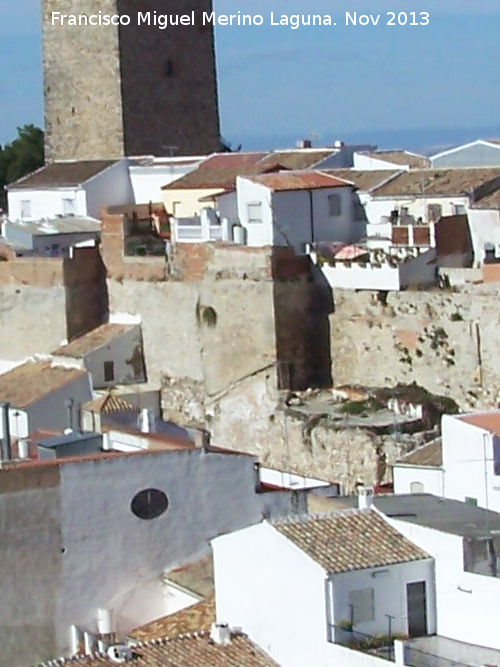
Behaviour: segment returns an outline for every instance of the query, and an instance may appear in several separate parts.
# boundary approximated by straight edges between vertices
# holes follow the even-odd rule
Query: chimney
[[[229,628],[228,624],[220,623],[213,623],[211,627],[210,637],[213,642],[220,645],[226,645],[230,644],[231,640],[231,632]]]
[[[150,412],[148,408],[142,408],[139,418],[139,428],[142,433],[149,433],[151,429],[151,419]]]
[[[311,140],[307,139],[301,139],[297,141],[296,142],[296,148],[301,149],[311,148],[312,144]]]
[[[10,405],[6,402],[0,404],[1,416],[2,429],[2,433],[1,456],[3,460],[10,460],[11,458],[10,428],[9,423],[9,411]]]
[[[373,503],[373,499],[374,493],[373,487],[364,486],[360,486],[358,489],[358,509],[370,509]]]

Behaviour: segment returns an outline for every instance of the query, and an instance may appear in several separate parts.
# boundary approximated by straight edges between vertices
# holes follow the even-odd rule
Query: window
[[[114,381],[114,362],[112,361],[105,361],[104,364],[104,378],[105,382],[110,382]]]
[[[437,222],[440,218],[442,215],[442,206],[439,204],[429,204],[428,209],[428,221],[431,222]]]
[[[356,591],[351,591],[349,594],[349,605],[351,612],[351,621],[353,626],[363,623],[369,622],[374,620],[374,590],[373,588]]]
[[[328,208],[330,217],[339,216],[341,215],[341,200],[340,195],[336,194],[328,195]]]
[[[462,204],[456,204],[458,205],[454,205],[455,216],[456,215],[465,215],[466,213],[466,206]]]
[[[421,482],[415,481],[410,483],[410,491],[412,494],[423,493],[424,491],[424,486]]]
[[[153,488],[140,491],[136,494],[132,500],[130,506],[132,513],[140,519],[151,520],[158,517],[167,510],[169,503],[166,495],[163,491]]]
[[[247,205],[248,221],[250,223],[262,223],[262,202],[256,203],[250,203]]]
[[[31,200],[22,200],[21,203],[21,219],[27,219],[32,217],[32,205]]]
[[[62,203],[63,211],[63,215],[74,215],[76,212],[76,204],[74,199],[68,198],[63,198]]]

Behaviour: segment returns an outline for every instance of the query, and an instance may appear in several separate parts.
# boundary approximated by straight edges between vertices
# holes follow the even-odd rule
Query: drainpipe
[[[315,241],[314,224],[313,203],[313,195],[312,190],[308,190],[309,196],[310,219],[311,243],[314,248]]]
[[[8,402],[4,402],[0,404],[1,415],[2,429],[2,434],[1,455],[3,460],[10,460],[11,458],[10,428],[9,423],[9,408],[10,406]]]

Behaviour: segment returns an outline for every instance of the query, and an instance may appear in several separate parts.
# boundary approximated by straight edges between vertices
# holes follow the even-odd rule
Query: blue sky
[[[285,27],[218,27],[216,35],[222,132],[234,144],[242,142],[247,147],[265,137],[318,137],[316,143],[328,143],[337,138],[367,138],[372,131],[415,131],[436,128],[497,128],[500,135],[500,74],[498,69],[500,14],[498,0],[298,0],[214,0],[217,13],[243,12],[263,15],[267,24],[271,10],[276,15],[302,13],[332,14],[337,20],[337,27],[302,27],[296,30]],[[0,58],[2,65],[0,108],[0,143],[13,137],[16,126],[28,122],[42,123],[42,93],[39,0],[0,0]],[[386,26],[386,12],[391,11],[429,11],[430,26]],[[345,11],[382,14],[378,27],[345,27]]]

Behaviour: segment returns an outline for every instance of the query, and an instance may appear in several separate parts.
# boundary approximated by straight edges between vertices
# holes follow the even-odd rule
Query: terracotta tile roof
[[[364,153],[365,156],[403,166],[408,166],[411,168],[416,168],[420,169],[429,167],[431,163],[429,159],[424,156],[403,150],[389,150],[385,151],[377,151],[369,153]]]
[[[303,172],[288,172],[251,176],[247,178],[253,182],[261,184],[269,188],[274,191],[287,191],[307,189],[314,189],[340,187],[347,187],[351,184],[322,172],[314,171]]]
[[[338,152],[334,149],[302,150],[298,149],[286,151],[245,153],[231,153],[214,155],[200,164],[198,168],[173,182],[163,187],[162,190],[190,189],[214,189],[229,190],[234,188],[237,175],[248,175],[265,173],[269,171],[303,169],[311,168],[333,153]]]
[[[461,421],[480,428],[496,435],[500,435],[500,411],[490,411],[490,412],[470,414],[458,417]]]
[[[135,667],[279,667],[276,663],[242,633],[233,633],[230,644],[225,645],[217,644],[212,641],[208,632],[199,632],[172,638],[157,639],[147,642],[135,644],[132,648],[132,659],[125,663]],[[83,665],[87,667],[114,667],[117,662],[102,654],[91,657],[81,656],[61,660],[56,663],[62,667],[73,665]]]
[[[94,160],[92,161],[81,161],[55,162],[47,165],[25,176],[10,184],[8,188],[37,188],[68,187],[80,185],[99,173],[117,162],[116,160]]]
[[[407,539],[395,529],[375,510],[354,510],[330,515],[312,516],[273,524],[278,531],[293,542],[313,559],[329,574],[344,572],[383,566],[428,558],[427,554]]]
[[[262,152],[258,153],[231,153],[215,155],[204,161],[198,168],[167,185],[162,187],[162,190],[193,189],[226,189],[234,186],[237,175],[257,173],[265,170],[265,166],[258,168],[257,163],[268,154]]]
[[[161,618],[144,625],[136,629],[129,633],[130,638],[137,641],[148,641],[165,637],[173,637],[193,632],[206,631],[210,631],[212,624],[215,620],[215,597],[212,595],[207,598],[175,613]]]
[[[386,184],[373,190],[373,196],[378,197],[401,196],[405,197],[412,196],[444,196],[459,195],[464,196],[473,190],[495,179],[500,177],[500,168],[469,168],[465,169],[434,169],[416,170],[402,173]]]
[[[24,408],[40,399],[44,396],[87,374],[85,370],[60,366],[52,366],[51,361],[28,361],[5,373],[0,375],[0,401],[6,401],[16,408]]]
[[[81,409],[102,414],[112,414],[117,412],[128,411],[139,412],[138,408],[121,397],[111,393],[97,398],[84,404]]]
[[[99,326],[67,344],[61,346],[52,354],[69,357],[79,358],[107,344],[116,337],[137,325],[113,323],[108,323]]]
[[[212,555],[209,556],[175,569],[169,572],[165,576],[165,580],[178,585],[194,594],[204,598],[208,597],[214,593],[214,582],[213,559]]]
[[[381,170],[366,170],[344,169],[329,169],[322,172],[340,179],[346,180],[353,183],[357,189],[364,191],[369,191],[396,176],[401,171]]]
[[[299,150],[279,151],[274,151],[268,155],[259,162],[259,166],[266,166],[279,165],[284,169],[296,170],[305,169],[310,169],[331,155],[337,153],[338,149],[297,149]]]
[[[399,459],[398,463],[410,466],[434,467],[438,468],[442,466],[442,438],[437,438],[421,446]]]

